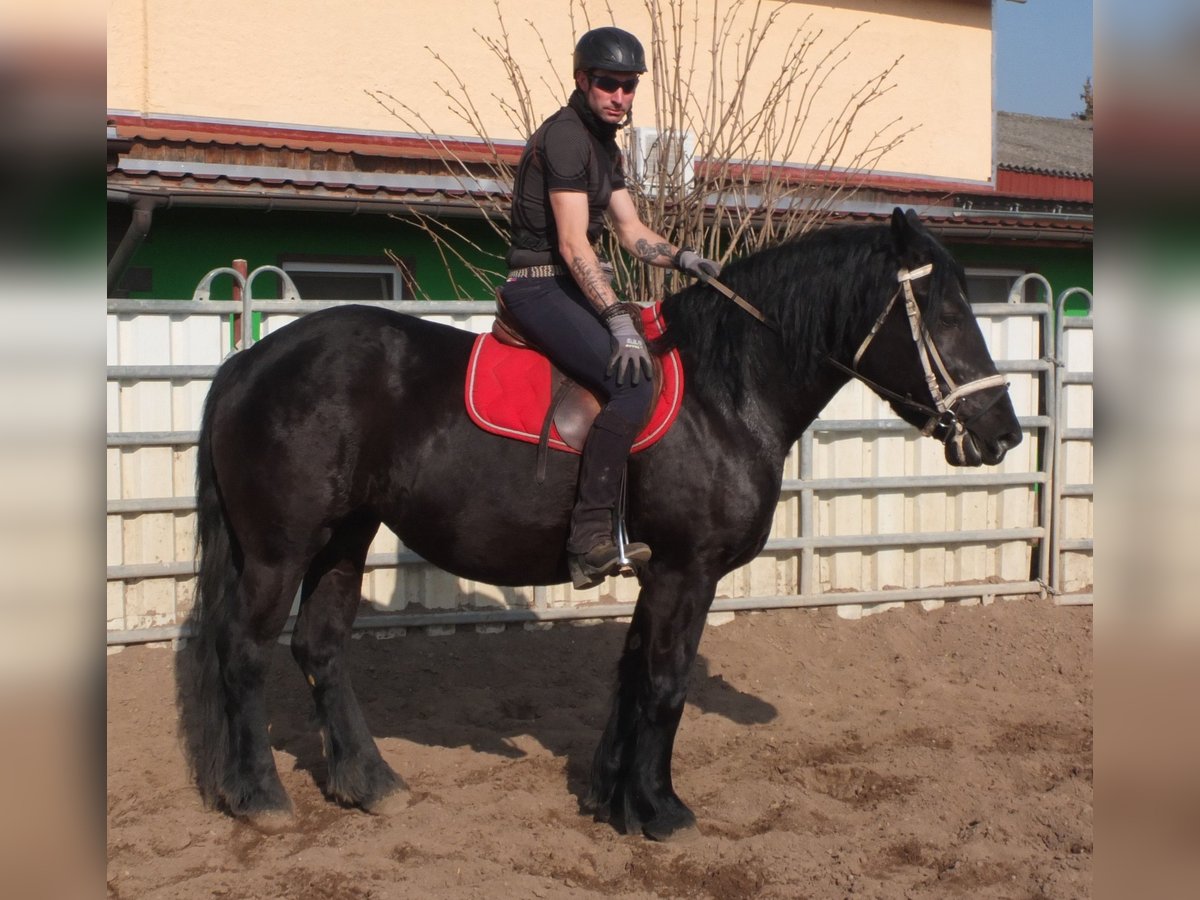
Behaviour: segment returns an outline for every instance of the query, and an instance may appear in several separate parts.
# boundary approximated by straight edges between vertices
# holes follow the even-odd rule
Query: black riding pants
[[[513,279],[501,288],[505,305],[524,336],[546,354],[559,369],[606,401],[588,436],[582,455],[578,491],[567,548],[569,553],[585,553],[602,541],[612,539],[612,516],[619,495],[621,475],[639,427],[645,421],[653,399],[653,385],[643,377],[633,386],[628,375],[621,386],[608,371],[612,350],[612,338],[580,288],[568,274],[554,277]]]

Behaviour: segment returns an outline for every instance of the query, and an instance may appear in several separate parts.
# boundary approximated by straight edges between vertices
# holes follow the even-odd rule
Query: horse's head
[[[954,466],[995,465],[1023,438],[1003,377],[998,372],[966,296],[964,271],[925,229],[912,209],[906,215],[898,207],[893,213],[891,229],[896,261],[895,292],[851,361],[850,369],[890,402],[897,415],[944,443],[946,460]]]

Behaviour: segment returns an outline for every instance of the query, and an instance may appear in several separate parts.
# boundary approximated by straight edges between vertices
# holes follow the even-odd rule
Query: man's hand
[[[637,386],[643,373],[648,380],[652,378],[652,363],[645,342],[636,328],[631,316],[627,313],[621,313],[607,318],[607,324],[614,342],[614,350],[609,362],[608,371],[610,375],[616,370],[616,382],[618,386],[622,385],[627,371],[631,374],[631,384]]]
[[[717,262],[702,257],[692,249],[682,248],[676,253],[674,261],[677,268],[681,271],[701,279],[715,277],[721,272],[721,267]]]

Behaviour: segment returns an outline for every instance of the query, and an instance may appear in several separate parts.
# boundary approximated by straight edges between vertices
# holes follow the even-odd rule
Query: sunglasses
[[[604,76],[590,75],[590,83],[605,93],[615,93],[620,87],[627,95],[635,92],[640,81],[636,76],[622,80],[611,76]]]

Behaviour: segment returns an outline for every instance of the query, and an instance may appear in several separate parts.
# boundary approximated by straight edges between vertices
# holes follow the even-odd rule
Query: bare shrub
[[[829,99],[830,83],[851,58],[854,42],[866,21],[839,37],[827,35],[807,18],[780,44],[783,4],[741,0],[720,4],[695,0],[643,0],[648,22],[615,22],[610,6],[605,21],[592,21],[578,0],[572,0],[569,10],[573,34],[606,24],[619,24],[644,39],[650,70],[635,108],[641,120],[651,114],[652,125],[624,129],[626,170],[630,190],[644,222],[679,246],[686,245],[723,262],[803,233],[825,222],[833,210],[860,189],[864,179],[910,132],[896,116],[864,139],[856,129],[864,111],[890,92],[901,56],[886,64],[834,104]],[[411,131],[423,135],[447,173],[456,180],[472,215],[483,218],[506,245],[508,237],[508,205],[521,144],[492,137],[469,87],[442,53],[426,48],[446,76],[436,84],[470,139],[438,136],[423,115],[385,90],[367,92]],[[502,65],[510,91],[488,95],[523,142],[566,99],[573,85],[558,53],[551,54],[535,22],[524,20],[543,56],[527,69],[514,53],[512,34],[499,0],[494,0],[497,26],[489,36],[475,29],[480,42]],[[490,287],[503,279],[504,261],[468,240],[448,217],[432,215],[413,204],[406,220],[428,236],[453,274],[455,261],[472,282]],[[615,264],[618,293],[634,299],[650,299],[681,286],[681,274],[634,264],[609,235],[604,252]],[[555,83],[526,74],[533,71],[551,73]],[[455,280],[457,298],[473,293]]]

